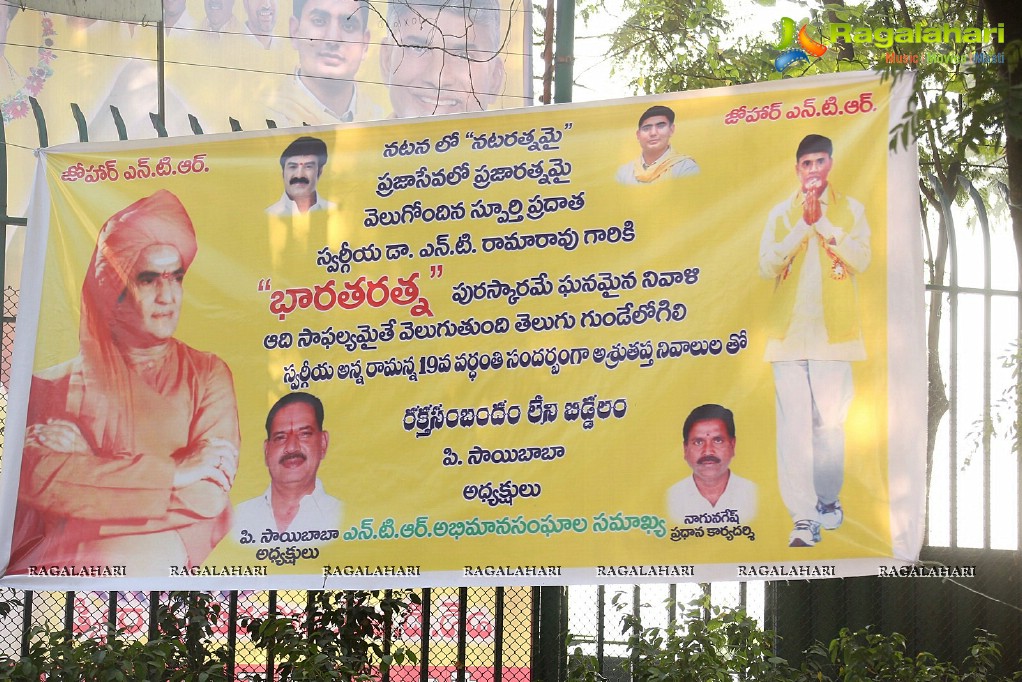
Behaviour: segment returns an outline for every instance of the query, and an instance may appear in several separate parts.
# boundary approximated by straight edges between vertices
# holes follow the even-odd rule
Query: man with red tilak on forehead
[[[235,534],[241,539],[247,534],[263,543],[263,533],[303,533],[307,531],[338,530],[343,514],[343,502],[327,494],[318,475],[320,466],[326,456],[330,438],[324,428],[324,405],[318,397],[302,392],[292,392],[279,398],[269,410],[265,425],[267,436],[264,446],[264,457],[271,483],[263,495],[240,503],[235,510]]]
[[[843,523],[844,513],[839,497],[843,482],[845,443],[845,422],[853,396],[852,362],[867,358],[858,311],[856,277],[867,268],[871,258],[870,231],[863,204],[837,191],[828,180],[833,166],[833,144],[829,138],[811,133],[797,146],[795,170],[801,187],[787,200],[774,207],[767,220],[760,246],[760,274],[775,281],[765,358],[772,364],[775,383],[779,491],[795,525],[789,537],[790,547],[811,547],[821,541],[820,529],[835,530]]]
[[[79,356],[63,364],[42,371],[33,376],[9,573],[23,573],[40,566],[125,566],[127,576],[166,575],[167,567],[200,565],[231,526],[229,494],[237,469],[240,438],[232,375],[223,361],[174,339],[183,297],[183,278],[198,251],[191,219],[176,196],[163,189],[126,207],[104,223],[83,284]]]

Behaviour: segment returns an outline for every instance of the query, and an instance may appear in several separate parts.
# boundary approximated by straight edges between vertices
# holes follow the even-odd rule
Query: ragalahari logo
[[[793,64],[800,61],[809,61],[809,57],[820,57],[826,53],[828,48],[821,43],[809,37],[807,30],[808,22],[804,24],[796,31],[796,22],[788,17],[782,17],[780,24],[780,40],[776,48],[783,51],[774,61],[775,70],[780,73],[784,71]],[[793,47],[797,41],[798,47]]]

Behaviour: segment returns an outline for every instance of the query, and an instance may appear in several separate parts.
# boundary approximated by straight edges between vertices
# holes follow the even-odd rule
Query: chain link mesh
[[[431,682],[458,682],[458,671],[464,668],[465,682],[526,682],[531,679],[532,649],[531,617],[533,606],[532,588],[504,588],[442,589],[425,591],[430,611],[428,632],[423,630],[422,610],[412,607],[401,622],[394,624],[390,634],[392,648],[400,646],[415,654],[416,661],[395,665],[388,674],[392,682],[415,682],[421,679],[423,668]],[[114,632],[124,640],[144,640],[150,635],[151,613],[157,604],[168,605],[168,593],[83,591],[74,592],[32,592],[29,608],[20,608],[8,618],[0,620],[0,652],[15,657],[22,646],[24,624],[40,633],[44,630],[62,630],[69,626],[71,632],[102,642]],[[270,614],[271,592],[260,591],[235,592],[237,615],[231,623],[231,592],[209,593],[221,610],[212,624],[212,634],[205,642],[210,649],[229,647],[232,627],[236,638],[233,658],[236,677],[241,680],[268,669],[267,651],[256,645],[243,624],[248,618],[263,618]],[[303,591],[280,591],[275,594],[275,613],[293,619],[299,626],[305,622],[308,593]],[[4,596],[25,601],[28,593],[7,590]],[[428,653],[423,662],[423,649]]]

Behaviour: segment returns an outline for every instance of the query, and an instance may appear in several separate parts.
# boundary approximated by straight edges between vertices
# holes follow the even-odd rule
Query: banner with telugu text
[[[5,448],[0,547],[5,585],[37,589],[262,589],[704,581],[864,575],[917,558],[924,522],[925,364],[915,148],[889,148],[889,133],[905,113],[911,84],[863,72],[609,102],[336,126],[52,148],[39,153]]]

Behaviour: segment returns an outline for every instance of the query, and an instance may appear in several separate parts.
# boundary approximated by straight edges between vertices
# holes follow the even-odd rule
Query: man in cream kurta
[[[671,145],[671,138],[675,132],[675,112],[667,106],[656,105],[646,110],[640,117],[636,134],[641,150],[639,158],[620,167],[615,176],[619,183],[627,185],[647,184],[670,178],[676,178],[698,174],[700,169],[695,160],[674,150]]]
[[[285,85],[271,92],[267,97],[267,117],[281,127],[292,127],[324,125],[357,121],[378,120],[384,117],[382,109],[360,91],[357,84],[351,83],[350,94],[346,107],[340,110],[335,110],[321,100],[317,96],[307,85],[301,71],[297,70]]]
[[[281,127],[292,127],[378,119],[382,117],[382,110],[357,86],[356,76],[367,53],[370,40],[368,4],[354,0],[295,0],[289,26],[291,42],[298,55],[298,66],[293,77],[266,95],[267,117]]]
[[[844,514],[838,497],[843,483],[845,439],[844,426],[853,394],[851,362],[866,359],[857,307],[856,278],[870,262],[870,231],[863,204],[836,191],[827,180],[833,164],[831,139],[818,135],[808,135],[798,145],[796,169],[801,188],[788,199],[774,207],[767,220],[760,246],[760,267],[762,276],[776,280],[765,359],[772,363],[776,395],[778,476],[781,494],[795,524],[788,543],[794,547],[814,546],[820,539],[820,529],[834,530],[842,524]]]

